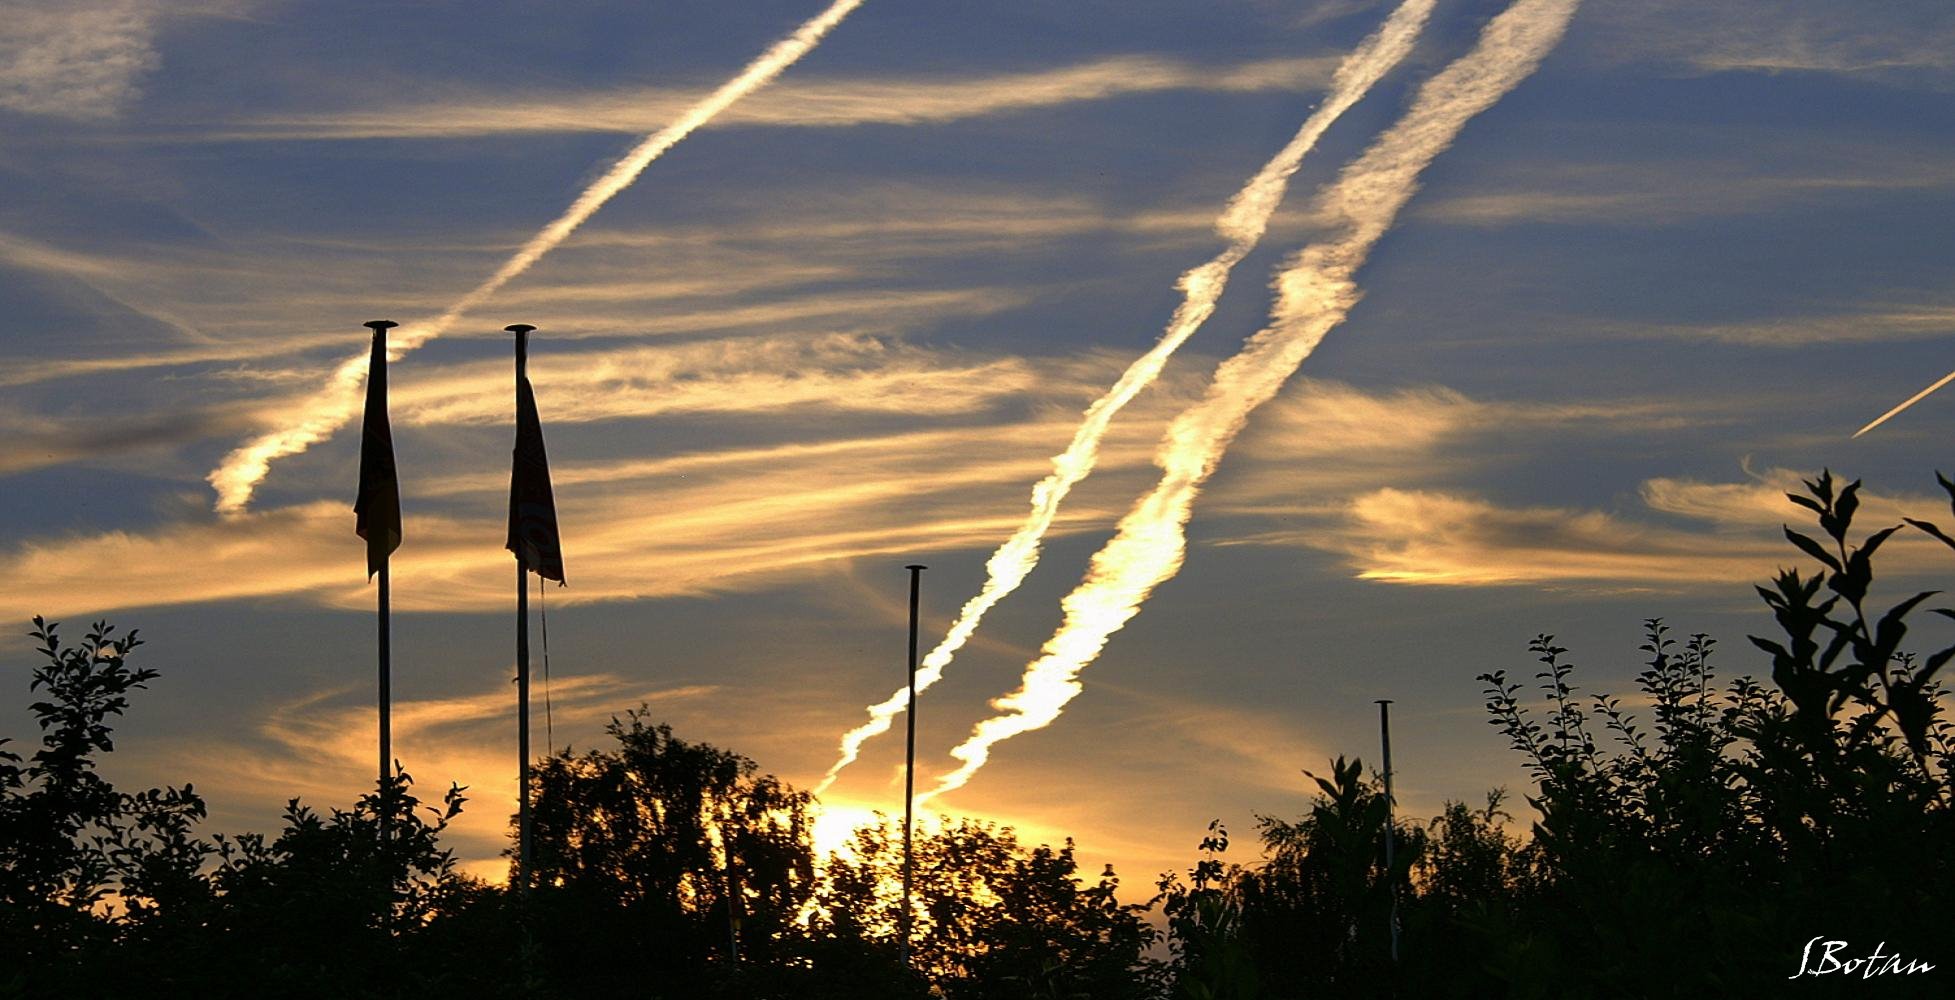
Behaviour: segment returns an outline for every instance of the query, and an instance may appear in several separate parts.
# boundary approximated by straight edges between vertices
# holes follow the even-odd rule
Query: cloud
[[[1204,213],[1166,210],[1112,211],[1089,199],[967,186],[940,188],[894,185],[793,197],[781,205],[737,205],[711,222],[583,231],[526,280],[500,294],[503,313],[540,326],[544,343],[571,338],[830,333],[909,336],[949,319],[992,315],[1073,289],[1055,284],[917,286],[910,277],[919,261],[993,260],[1089,234],[1129,247],[1211,239]],[[505,233],[386,250],[316,240],[228,234],[221,244],[163,250],[145,243],[80,247],[0,231],[0,262],[69,279],[80,303],[107,297],[178,332],[179,343],[136,340],[116,326],[62,330],[45,348],[14,358],[0,370],[0,385],[15,386],[167,368],[236,382],[293,382],[309,364],[316,380],[330,361],[319,352],[351,349],[368,336],[356,323],[377,314],[407,321],[446,293],[429,292],[464,285],[482,268],[482,256],[507,251]],[[487,322],[455,336],[505,336]],[[321,316],[344,318],[341,329],[320,329]],[[359,314],[348,314],[348,302],[364,303]]]
[[[1927,80],[1940,87],[1949,83],[1955,66],[1955,11],[1937,0],[1917,0],[1878,4],[1841,4],[1827,0],[1729,0],[1711,4],[1677,0],[1600,7],[1593,16],[1595,49],[1606,62],[1651,62],[1690,72],[1800,72],[1856,76],[1900,83]]]
[[[1640,500],[1653,511],[1681,516],[1719,526],[1761,529],[1775,533],[1778,525],[1789,523],[1803,530],[1811,516],[1785,499],[1788,493],[1807,495],[1803,483],[1815,475],[1788,469],[1776,468],[1751,472],[1749,481],[1736,483],[1705,483],[1687,479],[1657,478],[1647,480],[1640,489]],[[1903,518],[1946,519],[1947,499],[1923,494],[1877,492],[1862,488],[1856,521],[1863,527],[1898,524]],[[1837,480],[1835,485],[1843,487],[1849,480]]]
[[[1504,437],[1526,439],[1541,433],[1568,434],[1579,430],[1648,434],[1727,420],[1724,407],[1744,404],[1730,399],[1685,401],[1631,397],[1571,403],[1547,403],[1478,399],[1444,386],[1426,385],[1371,391],[1332,380],[1300,376],[1266,407],[1237,448],[1243,460],[1227,469],[1208,507],[1212,513],[1263,516],[1323,515],[1342,511],[1350,496],[1386,485],[1449,483],[1473,479],[1508,458],[1502,448],[1488,446]],[[1278,537],[1237,531],[1215,544],[1261,544]]]
[[[1745,150],[1743,157],[1668,156],[1661,164],[1555,162],[1503,165],[1499,175],[1476,180],[1463,193],[1441,194],[1413,211],[1420,220],[1488,228],[1525,224],[1576,225],[1599,223],[1640,228],[1691,224],[1710,217],[1754,214],[1882,191],[1901,193],[1955,188],[1955,170],[1940,151],[1892,143],[1830,143],[1820,136],[1753,131],[1717,140]],[[1690,129],[1670,130],[1673,142],[1694,144],[1705,138]]]
[[[0,476],[67,463],[99,461],[130,452],[168,449],[213,436],[233,434],[251,425],[248,412],[237,406],[221,406],[186,410],[168,414],[57,419],[11,417],[0,413]]]
[[[1012,529],[1021,483],[1040,473],[1071,430],[1072,411],[1042,404],[1034,416],[997,415],[984,425],[849,435],[841,425],[809,424],[824,438],[802,443],[724,447],[689,455],[573,461],[559,451],[554,472],[571,584],[567,601],[622,600],[713,593],[770,586],[866,556],[989,547]],[[274,599],[335,607],[365,607],[371,600],[347,503],[325,499],[218,520],[200,514],[143,531],[110,531],[31,541],[0,556],[0,603],[60,617],[227,600]],[[478,461],[437,452],[434,468],[406,466],[406,542],[393,559],[394,606],[402,611],[470,611],[502,608],[507,598],[503,539],[507,478]],[[1142,410],[1135,432],[1110,440],[1106,469],[1115,491],[1131,486],[1118,475],[1146,467],[1149,412]],[[1111,514],[1090,497],[1055,527],[1063,534],[1106,522]],[[1056,383],[1070,391],[1106,372],[1081,369]],[[546,422],[562,428],[552,390],[541,385]],[[335,470],[350,478],[352,442],[335,454]],[[855,390],[838,380],[831,392],[844,400]],[[876,391],[871,373],[864,394]]]
[[[1756,347],[1798,348],[1816,345],[1906,341],[1945,337],[1955,332],[1955,304],[1923,303],[1868,306],[1860,310],[1784,316],[1747,321],[1691,324],[1631,325],[1608,323],[1587,324],[1596,333],[1615,333],[1623,336],[1704,340]]]
[[[1014,398],[1070,388],[1037,372],[1027,359],[959,356],[907,347],[880,338],[839,334],[604,348],[540,354],[531,367],[550,422],[555,425],[644,418],[673,413],[764,413],[788,410],[945,416],[985,411]],[[244,431],[263,422],[261,411],[278,403],[237,401],[167,412],[63,418],[0,415],[0,476],[69,463],[100,461],[135,451],[164,449]],[[500,359],[442,367],[398,380],[392,397],[394,426],[500,426],[509,422],[509,365]],[[297,373],[243,370],[213,373],[213,378],[279,385],[306,380]]]
[[[139,96],[138,80],[161,62],[152,44],[161,12],[157,5],[139,0],[18,0],[8,4],[0,21],[0,107],[22,113],[86,120],[113,119]]]
[[[1337,60],[1334,56],[1281,59],[1215,67],[1150,56],[1124,56],[1053,69],[945,81],[942,77],[869,79],[796,78],[750,98],[719,117],[718,126],[843,127],[873,124],[903,126],[935,124],[1169,90],[1202,90],[1228,92],[1292,91],[1326,83]],[[448,138],[526,132],[636,133],[659,127],[704,92],[653,87],[593,94],[583,93],[540,98],[503,95],[464,96],[432,103],[398,104],[369,109],[257,118],[218,130],[215,139],[260,139]]]
[[[1644,483],[1639,496],[1646,510],[1698,523],[1680,527],[1603,511],[1541,506],[1505,507],[1483,499],[1441,492],[1387,488],[1369,491],[1352,499],[1339,529],[1294,533],[1286,541],[1341,552],[1362,579],[1389,583],[1462,586],[1528,585],[1599,591],[1632,589],[1667,591],[1760,582],[1782,567],[1812,567],[1782,539],[1781,525],[1805,526],[1809,516],[1784,498],[1785,492],[1798,492],[1799,474],[1778,468],[1746,483],[1705,483],[1679,479],[1653,479]],[[1937,542],[1908,530],[1881,550],[1890,573],[1941,571],[1947,555]],[[1945,504],[1920,496],[1885,496],[1868,492],[1858,522],[1864,527],[1899,523],[1900,516],[1934,516]]]
[[[976,411],[1040,387],[1043,381],[1025,360],[1016,358],[957,358],[953,355],[899,346],[881,339],[846,334],[807,338],[766,338],[536,355],[530,370],[551,422],[588,422],[652,416],[672,412],[755,412],[808,406],[827,411],[873,411],[936,415]],[[509,364],[501,360],[449,367],[440,375],[401,385],[390,399],[398,423],[502,425],[509,421]]]
[[[1672,588],[1698,583],[1749,580],[1768,574],[1783,547],[1758,538],[1726,539],[1723,545],[1708,544],[1702,533],[1649,527],[1599,512],[1542,507],[1503,508],[1486,501],[1440,493],[1385,488],[1362,495],[1351,502],[1349,534],[1342,540],[1361,579],[1410,584],[1472,585],[1585,583],[1593,585]]]

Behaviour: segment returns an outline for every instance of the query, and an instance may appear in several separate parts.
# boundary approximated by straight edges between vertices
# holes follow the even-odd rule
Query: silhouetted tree
[[[1123,904],[1117,899],[1118,877],[1109,866],[1091,883],[1080,877],[1070,839],[1061,847],[1022,847],[1011,828],[965,819],[913,837],[915,922],[910,960],[939,995],[957,1000],[1064,997],[1147,998],[1159,995],[1160,969],[1146,954],[1157,934],[1142,916],[1147,907]],[[884,824],[857,830],[849,854],[831,858],[810,930],[819,938],[886,956],[896,954],[902,858],[901,824]]]
[[[1360,760],[1334,760],[1329,777],[1310,775],[1320,790],[1308,814],[1294,822],[1258,817],[1268,863],[1246,874],[1242,886],[1245,930],[1270,979],[1288,984],[1308,984],[1356,997],[1389,980],[1393,884],[1398,886],[1403,903],[1412,901],[1409,873],[1423,851],[1424,835],[1415,825],[1397,823],[1393,870],[1385,871],[1384,832],[1389,808],[1379,783],[1365,780]]]
[[[608,725],[617,748],[551,756],[533,770],[534,926],[554,980],[576,990],[630,984],[662,996],[685,996],[763,970],[787,967],[800,932],[797,920],[816,888],[806,794],[758,771],[755,762],[734,752],[677,739],[667,725],[647,725],[642,709]]]
[[[385,796],[377,789],[361,797],[351,810],[334,809],[323,815],[293,799],[287,803],[282,832],[270,840],[254,833],[217,841],[220,862],[208,881],[221,898],[203,934],[213,967],[224,971],[209,978],[232,995],[311,997],[392,995],[443,981],[451,972],[429,961],[428,946],[448,933],[447,921],[476,895],[477,886],[456,871],[452,851],[441,847],[438,838],[466,801],[457,785],[445,792],[441,807],[423,807],[411,791],[412,778],[399,771]]]
[[[210,848],[187,833],[206,809],[191,787],[152,789],[133,795],[118,792],[97,770],[97,755],[113,751],[112,720],[126,710],[129,693],[158,676],[155,670],[130,666],[130,653],[142,643],[135,632],[116,638],[113,627],[97,621],[78,647],[63,646],[56,624],[36,616],[32,633],[46,662],[35,669],[28,687],[45,695],[28,706],[42,730],[41,748],[26,759],[0,749],[0,941],[19,959],[0,972],[0,993],[87,989],[101,974],[102,957],[116,941],[118,928],[103,917],[121,907],[133,923],[157,922],[179,908],[196,909],[209,897],[196,872]]]
[[[1185,884],[1173,873],[1163,874],[1153,903],[1161,905],[1167,922],[1170,962],[1166,973],[1173,1000],[1252,1000],[1261,995],[1259,966],[1249,946],[1243,925],[1242,887],[1246,874],[1243,868],[1222,861],[1231,841],[1221,820],[1213,820],[1199,846],[1201,857],[1191,869]]]
[[[292,800],[279,837],[200,838],[196,832],[207,807],[190,785],[122,794],[98,773],[97,756],[114,750],[112,720],[127,709],[128,694],[159,675],[128,663],[141,639],[98,622],[77,648],[62,645],[56,624],[36,618],[34,633],[46,662],[35,670],[29,687],[46,695],[29,706],[42,728],[42,748],[28,759],[0,749],[0,935],[10,961],[0,965],[0,996],[387,996],[439,976],[413,959],[419,937],[432,934],[460,881],[437,837],[461,807],[460,789],[451,789],[432,822],[421,819],[404,773],[384,806],[393,811],[393,839],[383,847],[378,837],[381,797],[369,793],[353,810],[322,817]]]

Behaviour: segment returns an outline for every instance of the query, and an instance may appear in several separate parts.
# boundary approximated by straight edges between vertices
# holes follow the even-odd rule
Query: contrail
[[[1857,438],[1876,428],[1950,382],[1955,380],[1955,370],[1935,382],[1856,431],[1851,437]]]
[[[1038,561],[1041,543],[1070,489],[1092,473],[1100,445],[1114,416],[1160,374],[1168,358],[1211,316],[1234,266],[1255,248],[1286,191],[1289,179],[1324,132],[1411,50],[1436,0],[1405,0],[1382,24],[1340,63],[1325,101],[1308,117],[1291,141],[1233,196],[1216,223],[1216,231],[1229,243],[1214,259],[1181,275],[1176,286],[1185,295],[1155,347],[1131,364],[1111,388],[1088,408],[1067,449],[1053,459],[1053,472],[1033,486],[1030,512],[1015,533],[994,552],[986,564],[987,578],[979,593],[967,602],[941,642],[919,664],[915,685],[920,693],[935,683],[992,606],[1019,587]],[[813,791],[820,796],[857,757],[866,741],[890,729],[894,717],[907,708],[907,684],[881,703],[869,707],[870,721],[842,736],[839,758]]]
[[[835,0],[828,8],[767,50],[737,75],[681,114],[677,120],[645,138],[575,199],[562,215],[538,232],[492,275],[432,321],[402,328],[389,346],[390,361],[445,333],[463,316],[554,249],[610,199],[632,184],[650,163],[737,101],[768,83],[803,56],[864,0]],[[274,460],[301,453],[348,422],[358,410],[367,357],[362,353],[339,364],[321,392],[306,402],[301,411],[307,416],[294,426],[264,434],[232,451],[207,478],[217,493],[216,509],[221,513],[241,513]]]
[[[1563,34],[1580,0],[1518,0],[1486,26],[1475,48],[1424,84],[1407,113],[1346,169],[1320,199],[1325,215],[1342,223],[1342,236],[1306,247],[1277,274],[1271,322],[1218,368],[1206,396],[1174,419],[1155,456],[1164,476],[1121,520],[1115,536],[1093,558],[1085,578],[1063,601],[1064,621],[1026,670],[1018,690],[992,702],[999,714],[978,724],[968,739],[951,751],[963,763],[917,799],[922,801],[962,786],[986,763],[991,745],[1051,723],[1081,688],[1077,677],[1157,586],[1177,573],[1185,554],[1185,527],[1196,495],[1254,409],[1271,398],[1360,298],[1354,275],[1417,188],[1418,174],[1452,143],[1464,125],[1530,75]]]

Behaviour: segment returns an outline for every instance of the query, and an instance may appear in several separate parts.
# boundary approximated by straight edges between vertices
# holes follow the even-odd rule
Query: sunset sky
[[[1642,0],[1584,5],[1536,69],[1464,124],[1356,271],[1356,305],[1233,441],[1192,505],[1185,562],[1111,638],[1056,721],[993,746],[989,764],[929,808],[1012,823],[1033,840],[1074,836],[1087,863],[1114,861],[1137,896],[1220,816],[1246,841],[1258,814],[1295,815],[1332,755],[1377,756],[1376,698],[1392,698],[1401,811],[1417,818],[1525,777],[1480,708],[1480,672],[1532,673],[1527,640],[1557,632],[1590,691],[1631,692],[1642,618],[1718,635],[1724,674],[1770,671],[1743,636],[1771,626],[1751,587],[1791,560],[1782,494],[1824,467],[1868,481],[1867,523],[1951,516],[1932,473],[1947,468],[1954,387],[1857,440],[1852,431],[1955,367],[1955,7],[1942,0]],[[508,323],[535,324],[530,365],[550,450],[569,587],[548,591],[554,745],[601,746],[604,721],[643,701],[682,736],[737,749],[801,788],[821,781],[842,736],[903,681],[906,563],[923,563],[924,646],[939,640],[1091,405],[1168,327],[1180,277],[1230,246],[1217,217],[1326,98],[1340,61],[1401,6],[1393,0],[1005,0],[984,4],[865,0],[782,73],[671,146],[555,249],[389,369],[407,539],[393,561],[395,752],[431,798],[452,779],[473,789],[452,843],[474,872],[495,873],[515,789],[512,560],[502,548],[512,423]],[[284,458],[223,514],[211,478],[239,446],[318,416],[333,369],[365,351],[369,318],[424,332],[627,154],[827,7],[824,0],[659,3],[305,3],[258,0],[25,0],[0,10],[0,449],[0,611],[0,733],[29,741],[30,616],[140,628],[160,678],[131,704],[107,771],[129,787],[190,781],[211,800],[211,831],[272,830],[286,798],[343,806],[373,780],[373,598],[353,524],[357,424]],[[1061,602],[1159,473],[1155,447],[1245,339],[1272,324],[1273,276],[1303,247],[1338,245],[1338,179],[1508,5],[1498,0],[1439,0],[1408,53],[1323,133],[1207,321],[1110,423],[1096,469],[1063,500],[1036,569],[992,610],[919,707],[919,788],[958,765],[951,755],[1062,623]],[[903,808],[901,719],[822,798],[843,822]],[[1947,550],[1919,535],[1889,546],[1892,589],[1948,579]]]

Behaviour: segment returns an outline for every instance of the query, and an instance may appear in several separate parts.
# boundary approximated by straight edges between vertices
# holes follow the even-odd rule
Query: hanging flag
[[[389,321],[374,321],[364,324],[374,330],[369,368],[363,428],[358,494],[354,507],[356,515],[356,534],[367,541],[367,559],[370,579],[383,568],[389,556],[402,542],[402,520],[398,482],[387,409],[386,355],[385,330],[396,325]]]
[[[510,491],[507,548],[514,553],[521,567],[561,584],[565,581],[558,525],[539,415],[531,384],[526,375],[526,336],[528,328],[518,332],[518,359],[516,433]]]

